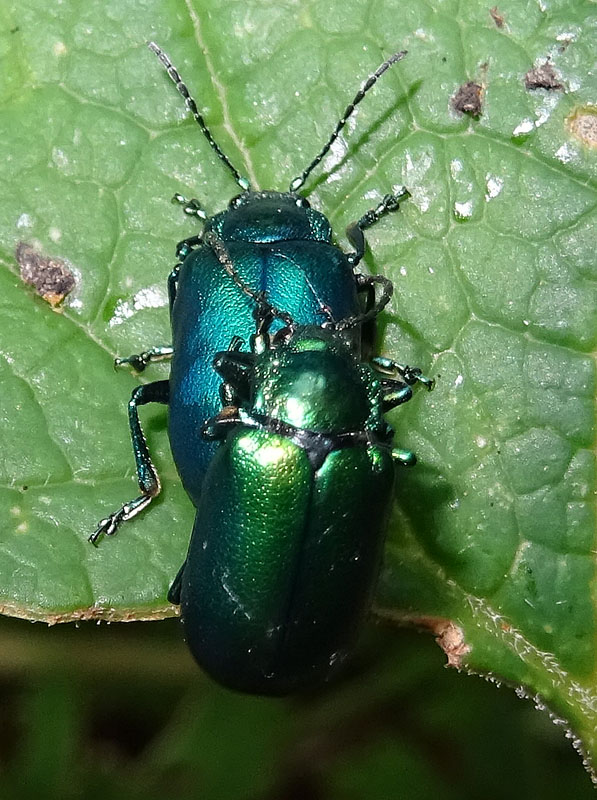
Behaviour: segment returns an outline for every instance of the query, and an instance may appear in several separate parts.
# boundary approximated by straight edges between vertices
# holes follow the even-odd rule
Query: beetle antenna
[[[250,191],[250,183],[247,178],[243,177],[234,166],[215,141],[202,116],[199,112],[197,106],[188,89],[185,83],[165,52],[155,42],[151,41],[146,44],[150,50],[155,53],[165,68],[169,77],[175,85],[177,90],[183,98],[186,106],[193,116],[209,143],[211,147],[215,152],[220,160],[225,164],[232,173],[238,185],[245,191]]]
[[[394,289],[393,283],[389,279],[382,275],[364,276],[363,284],[371,286],[378,284],[381,288],[381,296],[377,299],[369,310],[357,315],[350,316],[338,321],[332,326],[334,330],[340,331],[359,326],[376,318],[388,304],[392,297]]]
[[[309,279],[305,273],[304,278],[316,301],[319,307],[319,313],[326,317],[328,323],[336,324],[336,320],[335,320],[330,306],[324,303],[317,293],[312,283]]]
[[[268,301],[265,292],[259,292],[254,290],[241,278],[223,241],[212,231],[208,231],[203,237],[203,241],[211,248],[217,259],[224,269],[241,291],[251,299],[256,305],[259,311],[270,317],[279,319],[287,326],[294,326],[295,324],[293,319],[289,312],[279,309]]]
[[[300,175],[292,180],[290,187],[290,192],[296,192],[303,186],[307,178],[315,167],[319,164],[328,152],[344,127],[346,123],[366,94],[373,86],[384,72],[391,66],[401,60],[407,53],[407,51],[400,51],[393,55],[381,64],[375,72],[368,77],[359,90],[352,101],[346,108],[329,139],[320,152]]]
[[[330,306],[325,303],[317,293],[312,283],[309,279],[306,273],[304,275],[304,279],[314,298],[319,308],[319,313],[325,317],[329,323],[336,323]],[[290,263],[294,266],[298,266],[295,261],[282,253],[277,253],[278,257]]]

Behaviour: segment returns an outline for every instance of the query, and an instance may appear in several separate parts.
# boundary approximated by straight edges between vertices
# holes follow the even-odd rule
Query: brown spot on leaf
[[[564,88],[557,75],[551,63],[548,61],[533,68],[526,73],[525,78],[525,86],[527,90],[545,89],[548,90],[560,90]]]
[[[76,282],[72,273],[62,260],[46,257],[37,252],[34,247],[23,242],[19,242],[16,249],[16,259],[20,269],[20,276],[24,282],[33,286],[38,294],[53,307],[57,306],[74,287]]]
[[[597,106],[589,106],[578,107],[572,114],[568,116],[566,123],[571,134],[587,146],[593,149],[597,149]]]
[[[471,647],[465,641],[463,630],[451,620],[439,617],[422,617],[411,620],[417,625],[430,630],[435,636],[437,642],[444,651],[447,657],[447,666],[461,668],[462,664],[462,659],[471,651]]]
[[[497,6],[493,6],[489,12],[496,25],[499,29],[503,28],[505,23],[505,19],[503,15],[499,13]]]
[[[460,113],[466,113],[477,118],[481,113],[482,109],[482,95],[483,89],[481,85],[473,81],[468,81],[459,87],[457,91],[453,96],[451,101],[454,110]]]
[[[462,660],[472,649],[470,645],[466,643],[463,630],[451,620],[442,617],[418,616],[398,613],[393,610],[377,608],[376,613],[380,617],[402,625],[413,625],[418,628],[428,630],[434,634],[437,642],[444,651],[447,657],[447,665],[460,669],[462,665]]]

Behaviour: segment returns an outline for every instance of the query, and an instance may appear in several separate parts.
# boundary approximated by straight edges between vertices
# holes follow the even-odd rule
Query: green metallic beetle
[[[222,442],[207,470],[187,558],[170,590],[169,600],[180,605],[186,641],[197,663],[222,685],[253,694],[282,695],[328,680],[347,657],[369,605],[379,569],[385,534],[385,524],[393,496],[395,462],[410,466],[416,461],[413,452],[392,447],[393,431],[382,414],[412,397],[412,385],[418,381],[430,388],[433,383],[416,370],[383,358],[373,358],[370,365],[359,362],[342,333],[342,321],[325,326],[295,326],[288,314],[274,309],[258,294],[257,333],[251,339],[251,352],[241,352],[238,338],[215,357],[214,367],[223,380],[223,411],[206,423],[203,435]],[[288,324],[273,334],[268,331],[275,315]]]

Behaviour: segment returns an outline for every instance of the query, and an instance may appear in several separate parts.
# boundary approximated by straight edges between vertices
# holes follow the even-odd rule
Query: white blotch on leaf
[[[561,162],[565,164],[573,160],[576,155],[575,149],[571,147],[569,143],[565,143],[556,151],[555,155]]]
[[[486,176],[486,182],[487,192],[485,196],[486,200],[492,199],[496,197],[501,193],[504,183],[503,179],[499,177],[488,174]]]
[[[512,135],[516,137],[530,133],[535,127],[535,123],[530,119],[526,119],[521,122],[513,131]]]
[[[17,221],[17,228],[30,227],[32,226],[32,221],[30,216],[26,213],[22,213],[19,217]]]
[[[166,290],[160,283],[143,289],[136,293],[132,300],[119,302],[109,323],[110,327],[119,325],[139,311],[148,308],[159,308],[168,306],[168,298]]]
[[[454,212],[457,217],[461,219],[467,219],[471,217],[473,208],[472,201],[469,200],[465,202],[454,202]]]

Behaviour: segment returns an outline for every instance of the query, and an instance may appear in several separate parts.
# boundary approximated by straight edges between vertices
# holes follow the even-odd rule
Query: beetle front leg
[[[169,360],[173,355],[174,350],[172,346],[155,346],[139,354],[134,354],[128,357],[122,358],[116,358],[113,366],[118,367],[124,364],[129,364],[138,372],[142,372],[150,363],[157,362],[164,360]]]
[[[169,359],[171,358],[174,352],[172,346],[154,346],[138,354],[134,354],[128,357],[114,359],[114,366],[118,367],[128,363],[138,372],[142,372],[151,363]],[[172,270],[169,275],[167,284],[168,288],[169,305],[170,315],[172,314],[172,310],[176,296],[179,273],[181,265],[179,262]]]
[[[169,310],[171,316],[174,303],[176,297],[179,274],[182,263],[177,263],[168,276],[167,284],[169,303]]]
[[[366,244],[364,233],[366,229],[371,227],[384,216],[388,213],[398,211],[400,202],[411,196],[407,189],[403,187],[401,191],[395,194],[386,194],[378,206],[368,211],[356,222],[350,224],[346,230],[346,234],[349,241],[355,249],[354,252],[347,254],[347,258],[353,267],[357,265],[365,254]]]
[[[197,236],[190,237],[179,242],[176,247],[175,253],[176,257],[182,261],[192,252],[194,248],[202,244],[203,240],[202,235],[195,235]]]
[[[249,371],[254,364],[255,358],[254,353],[240,352],[239,349],[244,341],[238,337],[233,337],[228,350],[216,353],[212,363],[214,369],[223,379],[219,392],[223,407],[235,405],[243,401],[248,401],[250,394],[250,384],[248,378]]]
[[[184,213],[189,216],[195,216],[203,220],[207,219],[207,214],[202,208],[199,200],[195,198],[188,199],[179,193],[176,193],[172,198],[171,203],[181,206]]]
[[[129,502],[124,504],[120,509],[101,520],[97,528],[88,538],[95,547],[102,535],[114,535],[121,523],[130,520],[148,506],[154,497],[160,493],[160,481],[150,456],[145,436],[141,427],[138,415],[138,406],[153,402],[167,404],[169,400],[169,381],[159,381],[139,386],[134,390],[128,405],[129,422],[138,479],[141,495]]]

